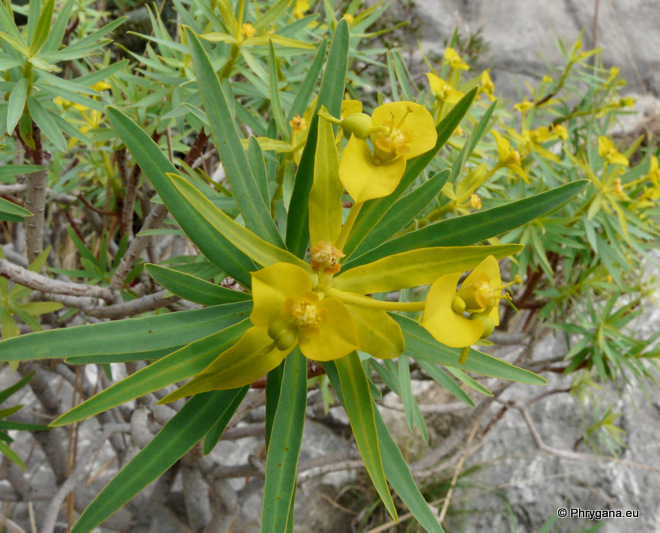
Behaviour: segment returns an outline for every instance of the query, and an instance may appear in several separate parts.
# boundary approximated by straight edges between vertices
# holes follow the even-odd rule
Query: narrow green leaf
[[[415,425],[417,425],[424,441],[428,441],[428,431],[416,400],[413,394],[408,357],[402,354],[398,359],[400,395],[404,405],[404,410],[409,430],[412,432]]]
[[[240,141],[240,137],[233,118],[224,89],[220,83],[209,58],[197,35],[187,26],[185,30],[188,40],[199,87],[218,151],[236,202],[248,228],[265,240],[279,246],[284,245],[266,204],[263,200]]]
[[[196,341],[132,374],[123,380],[114,384],[65,413],[52,422],[50,426],[62,426],[81,420],[105,411],[139,397],[190,377],[204,370],[219,355],[235,343],[250,326],[249,319],[223,330],[218,331],[206,337]]]
[[[0,430],[10,430],[33,431],[48,431],[50,428],[47,426],[8,421],[0,420]]]
[[[34,372],[31,372],[16,383],[0,391],[0,404],[7,400],[10,396],[25,386],[31,380],[34,375]]]
[[[434,514],[418,488],[407,463],[390,434],[376,406],[374,404],[374,412],[377,429],[379,446],[383,461],[383,465],[388,481],[419,523],[430,533],[444,533]],[[345,403],[341,390],[341,384],[334,361],[323,364],[329,378],[342,403]]]
[[[42,166],[34,165],[0,165],[0,182],[9,182],[9,178],[15,177],[15,176],[23,174],[25,175],[41,171],[43,168]]]
[[[394,203],[401,197],[414,181],[429,164],[452,135],[457,127],[468,112],[477,93],[477,87],[469,92],[456,104],[442,121],[436,126],[437,138],[435,148],[407,162],[405,173],[397,189],[389,196],[382,198],[368,201],[362,208],[344,250],[347,255],[351,255],[364,238],[383,217]]]
[[[335,136],[332,125],[327,120],[321,120],[318,125],[318,135],[316,149],[313,184],[310,191],[309,200],[309,229],[312,246],[316,246],[318,242],[336,243],[341,231],[342,219],[342,198],[344,187],[339,177],[339,158],[336,145]]]
[[[249,164],[264,202],[268,205],[270,201],[269,182],[262,149],[256,137],[251,136],[249,140],[248,156]]]
[[[277,0],[267,11],[257,18],[254,24],[254,29],[264,28],[277,21],[291,3],[291,0]]]
[[[20,457],[8,445],[1,441],[0,442],[0,454],[5,456],[19,466],[24,472],[27,468],[25,464]]]
[[[265,432],[266,448],[268,447],[276,414],[281,391],[284,367],[284,361],[278,366],[267,374],[266,387],[265,424]]]
[[[314,163],[319,119],[316,113],[323,104],[332,116],[340,116],[346,76],[348,66],[349,36],[348,22],[343,18],[338,24],[334,34],[316,106],[309,129],[307,140],[297,171],[287,221],[286,243],[289,250],[299,257],[304,256],[309,238],[308,223],[308,200],[313,181]]]
[[[293,514],[289,515],[293,507],[291,503],[293,499],[297,482],[297,474],[298,462],[302,441],[307,401],[307,361],[299,349],[295,349],[285,360],[282,387],[287,393],[280,396],[273,426],[278,429],[271,435],[267,455],[261,531],[265,533],[287,532],[287,524],[293,523]]]
[[[66,151],[66,141],[63,135],[49,111],[45,109],[37,99],[28,95],[27,100],[28,107],[31,117],[44,134],[51,140],[58,150],[62,151]]]
[[[303,81],[298,88],[296,95],[287,117],[287,122],[293,119],[296,114],[302,116],[307,108],[323,65],[327,44],[327,39],[324,39],[319,46],[315,56]]]
[[[37,23],[38,23],[41,11],[41,0],[34,0],[29,3],[28,10],[27,31],[27,35],[28,41],[31,41],[36,32]]]
[[[475,407],[474,401],[469,397],[453,379],[444,372],[444,370],[435,365],[423,360],[419,360],[418,362],[421,368],[433,379],[462,402],[471,407]]]
[[[3,198],[0,198],[0,220],[5,220],[15,222],[23,222],[25,218],[33,216],[33,213]]]
[[[54,0],[47,0],[42,10],[37,23],[34,34],[31,39],[29,48],[31,55],[36,55],[41,50],[49,35],[51,29],[54,6]]]
[[[89,532],[113,514],[128,502],[150,483],[165,472],[198,442],[225,412],[227,408],[227,391],[216,391],[198,395],[189,400],[179,412],[167,423],[148,445],[135,456],[105,487],[86,509],[71,530],[71,533]]]
[[[242,388],[217,392],[226,394],[227,398],[227,407],[215,424],[205,436],[203,446],[203,454],[208,455],[217,444],[234,414],[242,402],[250,387],[246,386]]]
[[[375,421],[374,406],[369,387],[368,380],[356,351],[335,361],[336,366],[340,381],[344,407],[348,415],[356,442],[368,473],[380,497],[389,513],[396,522],[397,514],[387,483],[380,454],[378,434]]]
[[[370,250],[381,244],[390,238],[396,233],[410,224],[436,197],[448,179],[450,171],[447,169],[440,172],[423,184],[398,200],[392,206],[385,215],[354,251],[354,255],[357,256]]]
[[[290,134],[288,126],[285,121],[280,99],[278,83],[279,78],[277,64],[273,42],[270,40],[268,51],[269,83],[270,108],[271,118],[275,121],[279,133],[283,140],[290,142]]]
[[[406,340],[406,353],[417,360],[423,360],[436,364],[454,367],[481,375],[523,383],[538,385],[547,385],[547,380],[527,370],[514,366],[507,362],[475,350],[471,350],[464,365],[459,364],[461,348],[450,348],[436,341],[429,332],[413,320],[401,315],[390,314],[401,327]]]
[[[391,240],[360,256],[349,260],[343,268],[346,269],[372,262],[383,257],[419,248],[440,246],[469,245],[491,238],[514,229],[546,214],[562,205],[583,190],[589,182],[585,180],[579,180],[527,198],[465,216],[455,217],[435,223]]]
[[[79,326],[63,329],[53,329],[0,341],[0,361],[60,358],[93,355],[105,355],[110,346],[115,354],[145,352],[178,346],[201,338],[235,323],[247,316],[251,308],[251,302],[236,303],[196,310]]]
[[[65,33],[72,10],[74,6],[75,0],[68,0],[59,13],[55,21],[41,50],[45,52],[55,51],[61,43]]]
[[[280,262],[285,262],[293,264],[311,273],[310,265],[289,252],[264,240],[248,229],[237,223],[219,209],[196,188],[178,174],[168,174],[168,177],[182,198],[186,200],[189,205],[193,206],[202,217],[220,234],[226,238],[242,252],[261,265],[268,266]]]
[[[72,365],[95,364],[119,363],[139,361],[153,361],[164,357],[181,348],[183,346],[178,345],[156,350],[129,352],[127,353],[98,354],[86,356],[76,356],[64,358],[66,363]],[[113,348],[106,348],[107,351]]]
[[[251,296],[244,292],[228,289],[194,276],[171,269],[152,264],[146,264],[145,266],[150,276],[159,284],[174,294],[192,302],[208,306],[250,300]]]
[[[200,249],[202,253],[229,275],[244,285],[250,287],[250,272],[256,270],[254,263],[227,240],[191,205],[182,199],[178,191],[166,174],[175,173],[176,169],[146,132],[129,117],[117,109],[109,107],[108,116],[113,127],[156,189],[159,195],[181,227]]]
[[[28,85],[28,80],[25,78],[21,78],[15,85],[9,96],[8,107],[6,121],[6,130],[9,135],[12,135],[17,124],[24,110],[26,102]]]

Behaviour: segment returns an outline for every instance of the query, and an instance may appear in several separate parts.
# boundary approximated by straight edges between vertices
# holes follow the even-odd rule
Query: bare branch
[[[4,259],[0,259],[0,275],[14,282],[32,289],[47,293],[84,297],[99,298],[110,302],[114,300],[115,295],[111,290],[107,288],[62,281],[49,278],[16,265]]]
[[[130,424],[115,424],[104,427],[102,432],[88,447],[80,458],[77,465],[52,499],[47,509],[41,533],[53,533],[57,517],[61,507],[65,500],[67,495],[74,489],[84,474],[91,461],[93,455],[98,449],[102,447],[108,438],[115,433],[126,433],[130,431]]]

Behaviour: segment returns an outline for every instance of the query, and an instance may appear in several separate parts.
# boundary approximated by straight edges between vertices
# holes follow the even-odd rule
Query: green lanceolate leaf
[[[449,177],[450,171],[446,169],[438,173],[422,185],[401,198],[393,204],[386,214],[355,250],[354,255],[358,256],[376,247],[410,224],[437,196]]]
[[[249,140],[248,158],[251,169],[264,202],[268,205],[270,199],[268,175],[262,150],[256,137],[251,136]]]
[[[21,222],[25,220],[25,218],[33,216],[31,212],[3,198],[0,198],[0,220],[3,220],[15,222]]]
[[[18,465],[24,472],[27,468],[25,464],[22,460],[18,454],[11,449],[8,445],[1,441],[0,442],[0,453]]]
[[[440,246],[469,245],[500,235],[548,213],[562,205],[583,190],[589,181],[581,180],[521,200],[468,215],[447,219],[395,238],[360,256],[349,260],[344,267],[345,269],[368,263],[390,255],[420,248]]]
[[[50,140],[55,145],[58,150],[62,151],[66,151],[66,141],[61,131],[50,112],[35,98],[31,96],[27,96],[27,103],[30,115],[36,124],[41,130]]]
[[[31,380],[34,375],[34,372],[32,372],[24,377],[19,381],[13,385],[7,388],[0,391],[0,404],[7,400],[10,396],[25,386]]]
[[[280,262],[285,262],[293,264],[311,273],[310,265],[289,252],[264,240],[253,232],[237,223],[218,208],[190,183],[177,174],[168,174],[168,177],[181,196],[218,232],[249,257],[263,266],[268,266]]]
[[[249,319],[196,341],[165,357],[153,363],[115,384],[75,407],[52,422],[50,426],[60,426],[69,424],[107,410],[176,382],[181,381],[203,371],[219,355],[235,343],[250,326]]]
[[[316,106],[310,126],[306,143],[296,175],[287,222],[286,244],[289,250],[299,257],[303,256],[306,250],[309,237],[308,226],[308,200],[313,181],[314,165],[319,119],[316,113],[323,104],[331,115],[340,116],[346,76],[348,66],[349,36],[348,22],[343,18],[337,26],[332,42]]]
[[[259,188],[250,168],[245,152],[242,147],[239,134],[232,115],[225,92],[215,72],[208,56],[198,37],[191,29],[186,27],[185,29],[205,110],[208,116],[213,136],[236,202],[248,228],[260,237],[275,245],[283,246],[283,242],[267,206],[259,192]]]
[[[443,533],[443,530],[419,489],[410,471],[407,463],[390,434],[378,410],[374,404],[374,413],[378,436],[379,446],[384,468],[388,481],[419,523],[430,533]],[[323,364],[329,378],[338,395],[341,402],[345,403],[341,390],[341,384],[335,363],[333,362]]]
[[[202,253],[229,275],[244,285],[250,287],[250,272],[256,270],[254,263],[214,229],[212,225],[191,205],[183,199],[168,177],[167,173],[176,173],[176,169],[146,132],[127,115],[115,108],[108,108],[108,116],[114,128],[156,190],[168,209],[186,233],[200,249]]]
[[[397,520],[397,513],[389,491],[384,471],[380,452],[378,435],[376,427],[373,402],[370,391],[368,380],[356,351],[346,356],[336,360],[335,363],[341,384],[341,389],[344,407],[348,415],[356,442],[368,473],[378,493],[386,508],[394,520]]]
[[[508,245],[468,246],[422,248],[386,257],[374,262],[341,272],[332,282],[332,287],[343,291],[365,294],[385,292],[432,283],[443,275],[466,271],[475,267],[490,254],[498,259],[510,256],[522,250],[522,245],[510,244]]]
[[[343,251],[349,257],[364,238],[375,226],[435,157],[439,151],[453,134],[455,130],[469,110],[477,92],[476,88],[466,94],[452,109],[436,128],[437,138],[435,148],[407,162],[405,172],[396,190],[389,196],[382,198],[368,201],[362,208]]]
[[[286,526],[293,523],[292,503],[296,488],[298,461],[302,441],[307,401],[307,380],[306,359],[297,348],[285,360],[282,387],[287,393],[280,396],[273,426],[278,429],[271,436],[268,448],[266,464],[266,477],[262,513],[262,533],[286,532],[290,528]]]
[[[265,433],[266,447],[268,447],[276,414],[280,396],[282,384],[284,367],[285,361],[269,372],[267,376],[266,385],[265,426]]]
[[[12,178],[18,175],[34,173],[43,170],[43,167],[36,165],[2,165],[0,168],[0,182],[9,182],[9,178]]]
[[[319,45],[315,56],[303,81],[299,87],[287,117],[287,121],[292,120],[296,114],[302,116],[308,105],[323,65],[325,57],[325,53],[327,46],[327,39],[324,39]]]
[[[35,56],[41,49],[47,39],[51,29],[54,6],[54,0],[47,0],[46,4],[44,5],[36,25],[35,31],[29,46],[30,53]]]
[[[278,85],[279,78],[274,46],[272,41],[270,41],[268,51],[269,81],[269,90],[271,106],[271,114],[277,126],[278,132],[284,141],[290,142],[290,134],[289,129],[285,121],[280,98],[280,93]]]
[[[444,370],[424,360],[419,360],[418,363],[423,370],[433,379],[461,401],[471,407],[475,407],[474,402],[452,378],[446,374]]]
[[[14,86],[9,96],[7,113],[6,118],[6,132],[11,136],[24,110],[26,101],[28,85],[28,80],[25,78],[21,78]]]
[[[251,302],[247,301],[195,310],[133,319],[121,320],[61,329],[55,329],[25,335],[0,342],[0,361],[60,358],[107,354],[110,347],[115,354],[153,351],[177,346],[194,341],[236,323],[248,315],[251,309]]]
[[[216,391],[201,394],[192,398],[161,430],[148,445],[133,458],[105,487],[82,514],[72,529],[70,533],[88,533],[127,503],[150,483],[165,472],[198,442],[225,412],[228,404],[227,391]]]
[[[423,360],[436,364],[454,367],[481,375],[523,383],[538,385],[547,385],[547,380],[527,370],[514,366],[507,362],[475,350],[471,350],[465,363],[461,366],[459,362],[461,348],[450,348],[436,341],[429,332],[413,320],[401,315],[391,314],[392,318],[401,326],[406,342],[406,353],[416,359]]]
[[[251,300],[251,295],[240,291],[231,290],[182,272],[152,264],[145,265],[150,276],[159,284],[174,294],[186,300],[208,306]]]
[[[341,230],[342,218],[342,210],[341,203],[344,187],[339,178],[339,161],[333,128],[329,121],[321,120],[318,125],[318,137],[317,141],[313,184],[310,191],[309,202],[309,229],[312,246],[316,245],[319,241],[330,243],[336,242]]]
[[[242,402],[250,387],[246,386],[242,388],[223,391],[217,391],[226,394],[228,400],[227,407],[218,420],[205,436],[203,446],[203,454],[206,455],[210,453],[217,444],[234,414]]]

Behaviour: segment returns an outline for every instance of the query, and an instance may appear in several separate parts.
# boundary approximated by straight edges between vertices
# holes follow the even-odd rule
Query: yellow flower
[[[296,2],[293,10],[293,14],[295,18],[300,19],[304,17],[306,11],[310,10],[310,3],[306,0],[296,0]]]
[[[111,86],[107,83],[103,81],[100,81],[89,87],[92,89],[97,91],[101,91],[109,89],[111,89]]]
[[[552,83],[554,81],[553,78],[546,75],[547,76],[543,76],[542,81],[544,83]]]
[[[512,148],[510,143],[497,131],[493,130],[492,134],[496,142],[498,149],[499,160],[498,165],[501,167],[505,167],[509,168],[524,179],[528,184],[529,180],[521,165],[521,160],[520,153],[516,150]]]
[[[318,272],[322,269],[325,274],[330,275],[338,273],[341,268],[340,259],[346,255],[335,247],[330,242],[319,241],[311,250],[311,265],[314,272]]]
[[[649,172],[646,177],[651,180],[653,184],[656,188],[660,188],[660,171],[657,157],[653,156],[650,160]]]
[[[534,103],[529,101],[525,98],[523,101],[519,103],[514,105],[514,109],[522,113],[526,112],[534,106]]]
[[[503,286],[500,277],[499,264],[493,256],[489,256],[466,277],[458,292],[456,289],[462,273],[449,274],[441,277],[431,285],[427,298],[421,325],[431,333],[436,340],[448,346],[457,348],[467,347],[490,335],[499,322],[498,305],[502,295]]]
[[[240,29],[240,33],[247,38],[249,38],[255,35],[256,34],[256,30],[254,28],[251,23],[243,23]]]
[[[552,131],[562,140],[567,140],[568,138],[568,131],[566,127],[560,124],[553,124],[552,127]]]
[[[469,66],[463,61],[461,57],[456,51],[456,50],[448,46],[445,51],[444,60],[449,64],[452,69],[463,70],[469,70]]]
[[[611,67],[609,73],[608,81],[612,81],[613,80],[619,75],[620,69],[617,67]]]
[[[615,148],[612,140],[604,136],[599,136],[598,143],[598,152],[600,156],[605,158],[608,163],[613,164],[619,164],[625,166],[629,166],[629,160]]]
[[[354,16],[348,13],[345,13],[343,17],[349,24],[353,22],[354,20]]]
[[[354,113],[362,113],[362,103],[358,100],[351,99],[347,99],[342,101],[341,114],[341,118],[343,119]]]
[[[482,208],[482,202],[480,198],[477,194],[472,194],[470,199],[470,203],[473,209],[477,209],[478,210]]]
[[[299,133],[306,130],[307,128],[306,120],[299,115],[297,113],[289,123],[293,130],[297,133]]]
[[[615,194],[619,195],[623,195],[624,193],[621,180],[618,176],[617,178],[614,179],[613,183],[613,187]]]
[[[491,78],[488,70],[482,72],[481,77],[481,90],[491,101],[495,101],[494,92],[495,88]]]
[[[449,83],[436,75],[432,73],[427,73],[426,75],[429,81],[430,89],[436,99],[443,102],[452,103],[452,104],[457,102],[462,98],[463,94],[462,92],[458,91]]]
[[[220,355],[203,371],[185,385],[164,399],[164,403],[189,395],[210,390],[224,390],[236,388],[252,383],[280,364],[297,345],[306,357],[318,361],[327,361],[344,357],[356,349],[358,345],[358,336],[356,323],[346,305],[336,298],[325,298],[323,292],[313,292],[313,280],[303,268],[289,263],[277,263],[252,273],[253,308],[250,318],[253,326],[245,332],[238,342]]]
[[[344,186],[355,202],[359,203],[389,195],[396,189],[404,173],[407,160],[426,152],[434,147],[437,139],[433,118],[427,109],[419,104],[404,101],[385,104],[375,109],[372,115],[372,125],[371,142],[373,146],[373,154],[365,139],[352,135],[342,155],[339,167],[339,177]]]

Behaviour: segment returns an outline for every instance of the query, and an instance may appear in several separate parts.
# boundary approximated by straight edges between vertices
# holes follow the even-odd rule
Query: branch
[[[84,297],[99,298],[110,302],[114,300],[114,292],[107,288],[87,285],[56,280],[28,270],[14,264],[4,259],[0,259],[0,275],[14,282],[32,289],[47,293]]]
[[[89,464],[93,454],[104,445],[107,439],[112,435],[116,433],[126,433],[130,431],[130,424],[114,424],[105,427],[100,435],[89,445],[84,454],[79,460],[77,465],[52,499],[47,509],[41,533],[53,533],[57,517],[61,507],[69,493],[74,490],[76,486],[82,478]]]
[[[148,244],[150,240],[150,236],[139,236],[134,239],[129,246],[118,267],[112,277],[109,287],[117,290],[121,288],[126,277],[133,267],[137,259]],[[165,218],[168,212],[167,208],[162,204],[156,204],[150,212],[142,227],[142,231],[159,227],[161,223]]]

